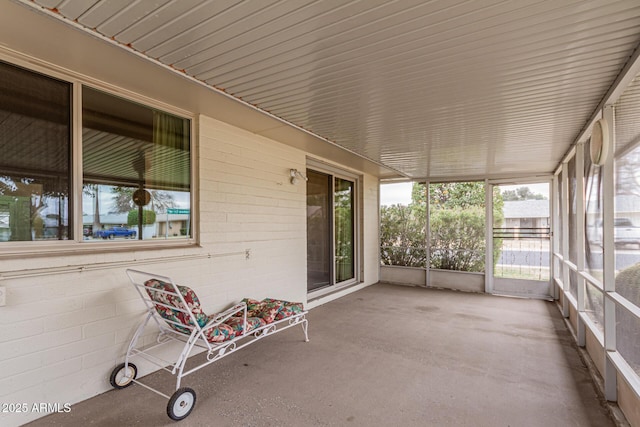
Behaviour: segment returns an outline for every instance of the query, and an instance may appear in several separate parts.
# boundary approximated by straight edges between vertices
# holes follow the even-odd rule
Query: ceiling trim
[[[439,177],[403,179],[401,178],[397,179],[393,178],[389,179],[381,179],[381,183],[421,182],[441,183],[454,182],[483,181],[487,180],[493,183],[499,182],[516,181],[528,182],[547,181],[553,177],[553,173],[542,173],[538,174],[526,173],[517,174],[511,173],[502,173],[504,174],[480,175],[467,175],[463,177]]]

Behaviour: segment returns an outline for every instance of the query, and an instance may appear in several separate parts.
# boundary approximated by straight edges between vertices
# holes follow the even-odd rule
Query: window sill
[[[0,260],[5,259],[27,258],[40,257],[90,255],[108,253],[118,253],[140,251],[155,251],[169,249],[194,248],[200,248],[200,245],[194,240],[182,240],[180,241],[156,241],[96,242],[59,241],[49,242],[28,242],[0,243]]]

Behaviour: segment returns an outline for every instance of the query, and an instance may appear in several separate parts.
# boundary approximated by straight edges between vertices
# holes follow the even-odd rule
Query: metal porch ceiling
[[[636,0],[514,0],[409,0],[387,1],[308,0],[218,1],[188,0],[64,0],[21,0],[23,4],[47,10],[147,56],[310,132],[411,177],[442,179],[552,173],[640,42],[640,2]]]

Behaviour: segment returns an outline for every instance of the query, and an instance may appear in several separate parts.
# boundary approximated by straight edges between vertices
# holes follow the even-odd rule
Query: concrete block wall
[[[304,181],[292,186],[289,181],[289,171],[292,167],[304,171],[306,162],[305,153],[203,116],[200,120],[200,181],[202,197],[200,207],[200,234],[203,248],[219,253],[249,250],[251,255],[247,261],[241,256],[241,268],[230,272],[227,301],[251,295],[255,298],[273,297],[301,301],[306,300],[306,188]]]
[[[121,361],[127,345],[143,313],[143,304],[125,276],[126,266],[117,265],[137,260],[133,268],[170,276],[177,282],[191,286],[199,296],[206,311],[213,312],[225,308],[244,297],[261,298],[268,296],[306,302],[306,188],[303,181],[294,186],[289,183],[289,169],[306,170],[306,153],[207,117],[199,117],[197,154],[199,173],[199,247],[83,254],[81,250],[58,256],[52,255],[0,260],[0,285],[7,288],[7,305],[0,308],[0,402],[27,404],[27,413],[0,413],[0,426],[16,426],[48,414],[32,411],[33,405],[43,403],[73,404],[111,389],[107,379],[114,365]],[[378,282],[378,259],[377,178],[365,175],[363,179],[364,200],[363,227],[364,286]],[[108,267],[83,271],[63,272],[23,277],[8,277],[7,272],[37,268],[58,269],[62,266],[95,266],[102,263],[114,263]],[[140,375],[152,372],[152,366],[139,363]],[[154,338],[153,333],[142,338],[148,344]],[[244,253],[247,249],[250,255],[247,260]]]

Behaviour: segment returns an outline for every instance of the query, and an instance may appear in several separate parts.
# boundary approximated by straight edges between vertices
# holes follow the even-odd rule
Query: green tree
[[[446,269],[462,271],[484,271],[486,243],[485,238],[485,186],[483,182],[430,183],[429,190],[431,235],[430,240],[430,268]],[[427,193],[424,183],[413,183],[412,196],[410,205],[381,206],[381,264],[386,265],[425,267],[427,262],[426,239],[426,219]],[[494,188],[494,225],[499,226],[503,220],[503,200],[497,187]],[[494,265],[499,256],[501,241],[497,241],[494,247]]]
[[[155,223],[156,219],[156,212],[149,210],[143,210],[143,225],[150,225]],[[138,225],[138,209],[130,210],[128,214],[127,222],[129,226],[134,226]]]
[[[430,184],[429,193],[431,209],[464,209],[470,207],[485,206],[485,187],[483,182],[454,182],[452,183],[442,183]]]
[[[430,205],[430,227],[431,231],[430,244],[430,268],[464,271],[480,272],[485,271],[485,254],[486,250],[485,227],[486,220],[485,209],[485,182],[457,182],[431,184],[429,189]],[[500,194],[498,187],[494,187],[493,198],[494,202],[493,207],[494,226],[501,224],[503,220],[503,200]],[[502,241],[498,239],[494,243],[494,266],[498,259]]]
[[[8,215],[8,223],[12,241],[31,241],[35,236],[35,240],[41,240],[44,236],[44,225],[43,212],[47,207],[46,200],[50,197],[66,197],[66,194],[47,189],[47,185],[46,180],[42,188],[43,192],[35,191],[32,185],[36,180],[32,178],[26,178],[16,179],[6,175],[0,177],[0,198],[2,201],[2,210],[4,215]],[[58,234],[62,237],[62,227],[58,219]]]
[[[471,206],[464,209],[458,208],[436,208],[431,211],[430,221],[431,229],[430,266],[432,268],[461,271],[484,271],[485,261],[485,212],[483,206]]]
[[[335,258],[336,280],[340,282],[354,277],[354,244],[353,240],[354,236],[353,227],[353,184],[349,181],[336,178],[334,197],[335,231]]]
[[[386,265],[391,265],[415,267],[426,267],[426,251],[425,247],[426,237],[426,193],[424,183],[414,183],[412,189],[412,202],[408,205],[397,204],[389,206],[381,206],[381,228],[380,232],[381,244],[381,264]]]
[[[506,190],[502,193],[502,197],[504,201],[511,201],[534,200],[543,200],[547,198],[543,195],[538,193],[534,193],[527,187],[520,187],[515,190]]]

